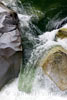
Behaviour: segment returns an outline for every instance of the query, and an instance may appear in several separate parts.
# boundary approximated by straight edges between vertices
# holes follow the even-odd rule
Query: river
[[[67,91],[61,91],[47,75],[44,75],[44,73],[41,67],[36,68],[32,67],[29,73],[29,69],[28,65],[35,66],[36,62],[36,60],[45,49],[45,47],[48,48],[53,45],[57,45],[58,44],[62,46],[63,48],[67,49],[67,40],[59,40],[56,42],[54,41],[56,33],[58,32],[59,28],[64,27],[62,28],[67,28],[66,19],[65,15],[63,19],[59,18],[58,19],[56,18],[60,15],[58,14],[55,16],[50,20],[48,22],[45,26],[44,22],[45,23],[43,19],[41,20],[37,23],[34,21],[37,21],[37,17],[35,17],[32,13],[31,15],[26,12],[26,10],[22,4],[19,6],[17,5],[15,1],[11,0],[6,0],[8,1],[3,0],[4,3],[16,11],[18,15],[20,22],[20,29],[22,34],[21,34],[23,42],[22,43],[23,49],[24,47],[23,54],[23,67],[21,68],[25,69],[25,71],[22,75],[22,71],[21,73],[17,79],[15,79],[4,87],[0,92],[0,100],[23,100],[21,99],[26,100],[42,100],[46,99],[47,100],[66,100],[67,92]],[[19,83],[22,89],[20,89],[24,91],[19,91],[18,87],[18,83]],[[29,91],[30,91],[31,85],[32,87],[31,92],[29,93],[25,93]],[[24,87],[24,83],[25,85],[27,87]],[[62,22],[66,21],[65,22],[65,23]],[[20,1],[19,4],[21,3]],[[35,55],[35,60],[34,58]],[[26,68],[24,67],[27,66]],[[32,21],[33,19],[33,23]],[[42,23],[43,21],[43,25]],[[29,58],[29,62],[28,60]],[[19,78],[20,76],[20,80]],[[21,84],[22,82],[22,86]],[[38,25],[39,24],[41,25]],[[49,27],[50,26],[52,27]],[[35,71],[32,71],[33,70]]]

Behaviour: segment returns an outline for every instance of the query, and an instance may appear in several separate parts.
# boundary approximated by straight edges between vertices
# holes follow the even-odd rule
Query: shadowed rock
[[[16,12],[15,12],[12,10],[8,8],[0,2],[0,90],[5,84],[6,83],[10,80],[18,76],[19,70],[20,70],[21,56],[22,47],[21,46],[21,34],[20,34],[18,26],[19,24],[18,16],[17,16]]]
[[[67,28],[62,28],[60,29],[59,30],[57,34],[56,33],[56,38],[62,38],[60,39],[67,38]]]

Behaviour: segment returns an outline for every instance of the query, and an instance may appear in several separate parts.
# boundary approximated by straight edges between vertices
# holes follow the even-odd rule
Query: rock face
[[[48,75],[55,83],[61,90],[67,90],[67,50],[66,50],[61,47],[56,47],[52,48],[49,52],[49,53],[45,59],[43,59],[42,63],[43,61],[42,66],[44,71],[46,75]]]
[[[4,83],[8,83],[7,82],[15,77],[17,77],[20,69],[21,57],[22,46],[21,45],[21,34],[20,34],[18,26],[19,22],[17,14],[12,10],[11,10],[4,5],[0,2],[0,89],[6,84]]]
[[[56,38],[61,38],[62,39],[67,38],[67,28],[61,28],[56,35]]]

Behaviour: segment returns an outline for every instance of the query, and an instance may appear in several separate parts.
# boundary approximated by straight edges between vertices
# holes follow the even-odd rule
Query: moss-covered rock
[[[62,28],[60,29],[59,30],[57,34],[56,33],[56,38],[62,38],[60,39],[67,38],[67,28]]]

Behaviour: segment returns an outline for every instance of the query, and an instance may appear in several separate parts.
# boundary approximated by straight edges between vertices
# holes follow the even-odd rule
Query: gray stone
[[[10,80],[18,76],[18,74],[20,70],[21,58],[22,52],[21,39],[21,35],[19,31],[19,20],[17,15],[16,12],[15,12],[12,10],[8,8],[0,2],[0,90],[5,84],[6,83]]]

